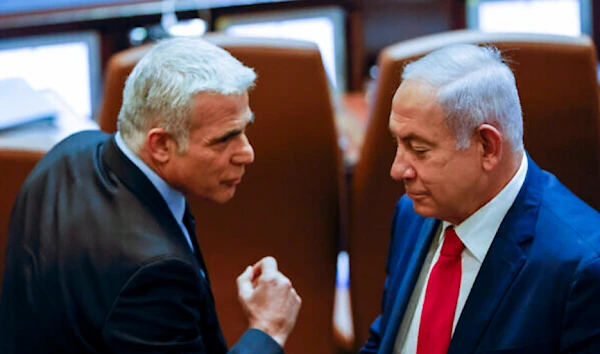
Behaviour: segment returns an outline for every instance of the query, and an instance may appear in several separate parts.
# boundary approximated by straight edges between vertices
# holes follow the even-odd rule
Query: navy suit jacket
[[[14,207],[11,218],[0,309],[0,354],[46,353],[196,353],[221,354],[227,351],[215,310],[214,301],[201,252],[196,240],[192,217],[188,212],[184,221],[190,232],[195,251],[191,250],[182,231],[163,198],[148,179],[117,147],[113,137],[101,132],[83,132],[66,139],[47,154],[34,169],[24,184]],[[282,353],[281,347],[269,336],[259,330],[248,330],[229,353]]]
[[[600,353],[600,214],[576,197],[551,174],[541,170],[530,158],[525,181],[516,199],[502,222],[482,265],[457,324],[448,350],[448,354],[494,353]],[[415,213],[411,200],[404,195],[397,204],[392,226],[392,237],[386,268],[388,272],[382,302],[382,313],[371,326],[371,336],[360,353],[393,353],[397,334],[425,258],[440,221],[422,217]]]

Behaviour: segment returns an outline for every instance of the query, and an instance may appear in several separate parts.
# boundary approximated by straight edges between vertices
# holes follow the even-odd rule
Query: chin
[[[230,190],[224,191],[215,195],[209,199],[211,199],[218,204],[224,204],[231,200],[234,197],[235,193],[235,187]]]
[[[436,219],[448,222],[454,225],[458,225],[467,218],[458,218],[453,214],[446,213],[442,213],[442,210],[438,209],[433,206],[420,204],[416,202],[413,204],[413,208],[416,213],[423,217]]]
[[[415,212],[421,216],[428,218],[437,218],[437,214],[435,209],[420,201],[413,201],[413,208]]]

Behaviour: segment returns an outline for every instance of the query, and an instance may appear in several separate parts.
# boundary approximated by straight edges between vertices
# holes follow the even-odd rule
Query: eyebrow
[[[431,146],[435,146],[436,144],[424,138],[413,133],[410,133],[405,136],[399,138],[402,142],[410,143],[413,142],[423,143]],[[398,138],[394,133],[393,133],[390,128],[390,133],[394,138]]]
[[[431,146],[437,145],[435,143],[428,140],[424,138],[414,134],[415,133],[411,133],[401,138],[402,141],[410,143],[413,142],[423,143]]]
[[[240,134],[244,131],[244,129],[253,124],[255,120],[255,116],[253,112],[250,112],[250,117],[246,125],[241,129],[234,129],[226,132],[225,134],[210,140],[210,144],[214,144],[222,142],[227,140],[232,137],[236,136]]]

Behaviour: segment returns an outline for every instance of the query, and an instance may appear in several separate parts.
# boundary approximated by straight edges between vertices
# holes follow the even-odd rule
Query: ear
[[[476,135],[481,148],[482,165],[485,171],[492,171],[499,163],[502,157],[503,147],[503,143],[502,136],[498,129],[489,124],[482,124],[477,129]]]
[[[163,128],[153,128],[148,131],[146,138],[146,142],[145,147],[150,158],[154,160],[156,163],[163,164],[169,161],[171,156],[176,150],[177,147],[170,134]]]

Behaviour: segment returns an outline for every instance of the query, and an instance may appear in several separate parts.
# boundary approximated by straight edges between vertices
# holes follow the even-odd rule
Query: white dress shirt
[[[524,182],[526,176],[528,162],[524,152],[522,162],[516,174],[504,188],[489,202],[470,216],[459,225],[454,226],[457,234],[466,247],[461,256],[462,274],[460,288],[453,324],[453,333],[465,304],[482,264],[502,221],[515,200]],[[452,225],[447,222],[443,222],[432,242],[406,310],[404,317],[397,335],[394,350],[395,354],[415,354],[417,349],[418,334],[427,281],[431,271],[439,256],[444,235],[443,230]]]
[[[157,174],[142,160],[131,150],[122,138],[120,132],[117,132],[115,138],[116,143],[118,147],[131,162],[133,162],[151,182],[153,184],[165,201],[178,224],[185,236],[188,244],[194,253],[194,248],[188,231],[183,222],[183,218],[185,211],[185,198],[182,193],[174,189],[169,185]]]

